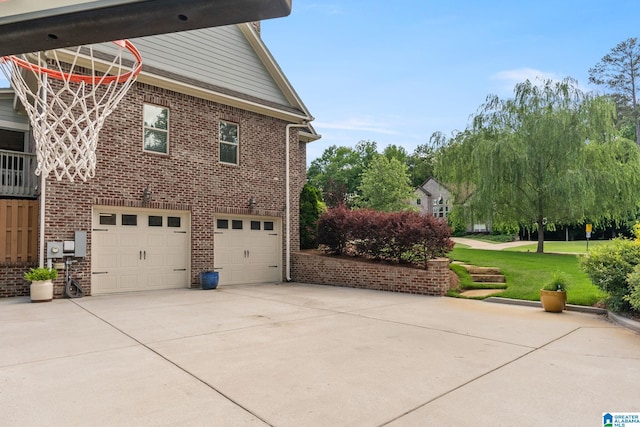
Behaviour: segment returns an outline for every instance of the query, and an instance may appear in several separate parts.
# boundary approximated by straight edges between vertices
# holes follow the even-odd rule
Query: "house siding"
[[[104,205],[142,207],[142,191],[147,186],[152,192],[151,208],[191,211],[191,285],[198,283],[198,272],[213,268],[214,246],[214,215],[218,213],[284,217],[285,203],[285,121],[246,111],[144,84],[135,84],[112,115],[107,120],[98,144],[96,177],[85,182],[56,181],[51,179],[47,182],[45,240],[71,240],[75,230],[88,230],[88,256],[78,264],[77,276],[89,295],[91,252],[91,222],[93,206]],[[143,151],[142,107],[145,102],[162,105],[170,108],[169,133],[169,155],[161,155]],[[240,125],[239,166],[218,163],[218,120],[231,121]],[[299,194],[304,183],[305,147],[298,142],[296,128],[291,131],[290,157],[291,163],[291,212],[297,213],[299,209]],[[295,250],[299,248],[298,218],[294,214],[291,225],[291,247]],[[249,211],[248,201],[253,196],[257,202],[255,209]],[[57,279],[56,296],[60,296],[62,291],[61,279]],[[283,247],[287,236],[283,234]]]
[[[291,105],[252,47],[238,25],[232,25],[130,39],[143,56],[144,69],[158,70],[187,81],[200,82],[251,96],[256,99],[284,106]],[[108,42],[99,49],[105,52],[114,52],[116,47]]]
[[[13,107],[14,97],[13,93],[5,95],[0,95],[0,128],[14,130],[25,131],[29,129],[29,121],[27,115],[17,115]]]

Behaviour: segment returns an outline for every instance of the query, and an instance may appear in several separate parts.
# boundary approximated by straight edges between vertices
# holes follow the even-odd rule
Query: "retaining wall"
[[[293,280],[298,282],[398,292],[438,296],[444,296],[449,288],[449,261],[446,257],[429,260],[427,270],[381,263],[377,263],[322,254],[317,251],[302,251],[292,253],[291,262],[291,275]]]

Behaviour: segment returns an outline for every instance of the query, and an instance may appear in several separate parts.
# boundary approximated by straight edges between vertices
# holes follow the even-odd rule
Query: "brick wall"
[[[45,241],[73,240],[75,230],[87,230],[88,256],[76,265],[76,274],[86,293],[90,296],[92,206],[99,205],[142,207],[142,191],[146,186],[153,192],[151,208],[170,209],[180,208],[191,212],[192,255],[191,259],[192,285],[198,283],[198,272],[213,268],[214,244],[214,213],[219,212],[234,212],[245,215],[285,216],[285,121],[144,84],[136,83],[107,120],[99,137],[96,176],[86,182],[55,181],[52,174],[47,182],[46,193]],[[169,155],[143,152],[143,121],[142,112],[144,102],[169,107]],[[305,146],[297,142],[297,127],[291,130],[290,158],[291,162],[291,249],[299,249],[298,213],[299,195],[305,180]],[[219,119],[239,124],[239,166],[219,163],[218,128]],[[251,196],[257,200],[256,208],[249,212],[248,201]],[[55,287],[56,297],[61,297],[62,285]],[[8,296],[9,291],[3,290],[1,295]],[[6,286],[0,281],[0,290]]]
[[[398,292],[439,296],[444,296],[449,288],[449,260],[445,258],[440,258],[428,261],[428,269],[426,270],[379,263],[373,263],[325,255],[314,251],[303,251],[292,254],[292,280],[299,282]]]
[[[30,293],[30,283],[23,279],[24,273],[30,269],[37,266],[37,262],[27,262],[25,263],[16,263],[4,264],[0,266],[0,297],[28,296]]]

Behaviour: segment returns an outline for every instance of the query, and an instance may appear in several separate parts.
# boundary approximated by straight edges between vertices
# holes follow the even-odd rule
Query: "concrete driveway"
[[[536,308],[472,301],[300,284],[223,286],[214,291],[184,290],[145,292],[30,304],[27,298],[0,299],[0,426],[140,426],[144,425],[287,426],[480,426],[601,425],[603,411],[640,412],[640,335],[595,315],[572,312],[550,314]]]

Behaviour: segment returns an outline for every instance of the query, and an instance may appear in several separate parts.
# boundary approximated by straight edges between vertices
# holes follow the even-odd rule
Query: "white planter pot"
[[[47,302],[52,301],[53,297],[53,283],[50,279],[45,281],[33,281],[30,286],[30,290],[31,302]]]

